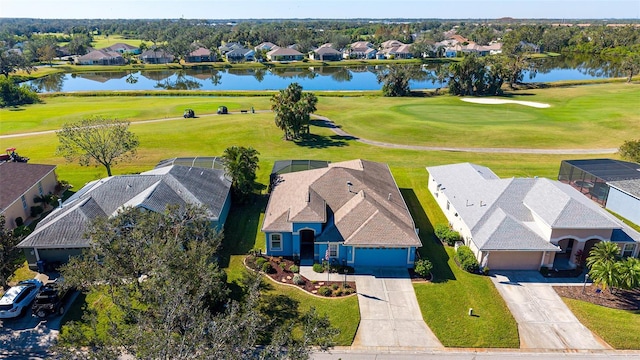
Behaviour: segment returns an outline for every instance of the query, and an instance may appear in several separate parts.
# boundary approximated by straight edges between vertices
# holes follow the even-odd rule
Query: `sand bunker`
[[[550,106],[549,104],[536,102],[526,101],[521,101],[504,99],[488,98],[462,98],[461,100],[466,102],[482,104],[493,104],[491,105],[500,104],[516,104],[533,107],[538,108],[549,108]]]

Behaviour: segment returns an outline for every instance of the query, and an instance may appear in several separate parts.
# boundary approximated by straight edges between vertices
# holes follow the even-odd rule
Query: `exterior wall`
[[[272,250],[271,248],[270,233],[265,233],[266,239],[266,254],[272,256],[292,256],[293,252],[293,243],[292,234],[285,232],[281,232],[282,238],[282,250]]]
[[[490,252],[487,266],[492,270],[538,270],[540,266],[543,254],[543,252],[507,251],[494,251]]]
[[[614,187],[610,187],[606,204],[606,208],[619,215],[640,226],[640,200],[619,190]]]
[[[231,204],[231,192],[229,191],[226,199],[220,214],[217,226],[217,228],[219,231],[223,229],[230,210]]]
[[[29,268],[34,271],[38,271],[38,267],[37,264],[38,258],[46,263],[52,263],[56,262],[61,263],[66,263],[71,257],[80,256],[85,248],[51,249],[42,249],[24,248],[24,252]]]
[[[38,182],[42,185],[42,194],[40,192],[38,183],[33,184],[33,186],[23,194],[27,204],[26,210],[24,207],[20,197],[5,209],[2,213],[5,217],[5,225],[6,229],[10,230],[16,227],[15,219],[20,216],[25,222],[30,216],[31,210],[31,206],[42,205],[34,202],[34,198],[43,194],[51,194],[55,192],[55,188],[57,184],[57,178],[54,170],[50,172]]]
[[[612,229],[552,229],[550,238],[552,243],[557,245],[558,241],[567,238],[572,238],[581,242],[596,238],[602,240],[610,240],[612,232]]]
[[[445,192],[439,189],[437,182],[430,174],[428,184],[428,188],[434,197],[434,198],[445,215],[450,225],[454,230],[459,232],[462,237],[466,239],[471,238],[471,234],[470,230],[464,222],[460,216],[454,216],[457,212],[453,205],[449,203],[449,209],[447,209],[447,202],[449,201]]]

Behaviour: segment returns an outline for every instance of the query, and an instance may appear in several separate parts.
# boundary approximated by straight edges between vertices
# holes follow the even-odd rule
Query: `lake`
[[[328,67],[307,67],[260,69],[203,69],[104,72],[91,72],[56,74],[27,82],[41,92],[65,92],[114,90],[118,91],[137,90],[277,90],[285,88],[292,82],[297,82],[306,90],[334,90],[339,91],[378,90],[382,87],[377,80],[377,75],[385,65],[376,66]],[[537,62],[536,71],[525,71],[523,82],[551,82],[565,80],[582,80],[597,79],[620,76],[618,72],[596,63],[586,67],[585,62],[567,61],[567,59],[551,58]],[[419,77],[410,80],[411,89],[432,89],[442,87],[434,78],[433,71],[437,65],[422,65]]]

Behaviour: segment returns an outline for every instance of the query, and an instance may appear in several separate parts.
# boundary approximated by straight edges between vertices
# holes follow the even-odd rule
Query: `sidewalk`
[[[299,266],[299,273],[306,278],[312,281],[333,281],[340,282],[345,281],[345,274],[333,273],[327,274],[326,272],[322,273],[318,273],[314,271],[312,266]],[[357,275],[353,274],[348,274],[346,277],[347,281],[355,281]]]

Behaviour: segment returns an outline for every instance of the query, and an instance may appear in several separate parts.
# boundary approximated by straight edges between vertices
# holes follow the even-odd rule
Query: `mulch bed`
[[[593,303],[594,304],[620,310],[636,310],[640,309],[640,289],[630,290],[616,290],[614,294],[613,294],[608,290],[598,292],[596,287],[592,286],[587,286],[583,292],[583,286],[554,286],[555,291],[562,297],[574,299]]]
[[[295,274],[288,269],[296,263],[291,259],[277,257],[261,256],[268,260],[272,267],[273,271],[267,275],[275,281],[279,283],[293,285],[309,293],[320,296],[327,297],[342,297],[356,293],[356,283],[352,281],[346,281],[346,288],[344,281],[312,281],[303,276],[301,276],[305,284],[299,285],[293,283],[293,278]],[[256,258],[251,255],[246,258],[246,265],[255,270],[255,262]],[[329,296],[324,296],[318,293],[319,289],[324,286],[329,287],[332,291]],[[279,264],[284,263],[283,267]]]
[[[422,283],[426,282],[430,282],[434,279],[433,278],[431,275],[429,278],[425,278],[419,275],[415,272],[413,268],[409,269],[408,268],[410,278],[412,282]]]

